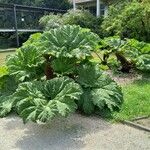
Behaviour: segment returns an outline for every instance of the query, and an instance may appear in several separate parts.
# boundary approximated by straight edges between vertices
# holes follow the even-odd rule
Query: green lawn
[[[146,116],[150,116],[150,79],[141,79],[143,80],[135,81],[135,82],[125,86],[123,86],[124,102],[122,106],[122,108],[120,112],[118,113],[114,113],[113,116],[115,120],[129,120],[137,117]]]
[[[3,52],[0,51],[0,66],[4,65],[5,63],[6,56],[13,54],[14,54],[15,51],[11,51]]]

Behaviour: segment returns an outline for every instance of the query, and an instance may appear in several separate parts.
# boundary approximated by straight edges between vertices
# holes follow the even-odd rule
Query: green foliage
[[[35,46],[29,44],[29,45],[24,46],[17,50],[17,53],[8,57],[7,62],[8,69],[10,73],[10,75],[15,75],[16,78],[21,81],[29,80],[34,79],[37,77],[37,72],[40,66],[43,62],[43,60],[41,56],[39,51],[38,50]]]
[[[62,25],[63,25],[63,21],[61,17],[63,17],[59,14],[56,15],[52,14],[48,14],[50,15],[46,15],[42,17],[39,21],[40,25],[47,31],[51,29],[56,28]]]
[[[14,78],[8,75],[3,75],[5,76],[0,77],[0,117],[4,117],[5,116],[12,110],[14,99],[13,93],[14,93],[16,89],[18,84],[16,82]]]
[[[91,90],[89,89],[85,89],[84,88],[83,93],[80,99],[77,104],[78,104],[78,109],[88,115],[89,115],[95,112],[95,105],[94,105],[91,93]]]
[[[74,73],[76,67],[77,61],[77,59],[75,58],[70,58],[72,59],[64,57],[60,57],[52,61],[52,64],[51,64],[54,71],[55,72],[59,74],[63,74],[62,75]]]
[[[96,107],[97,107],[101,110],[105,107],[106,107],[111,111],[112,111],[116,108],[120,108],[120,104],[122,103],[122,95],[121,88],[111,79],[101,71],[100,71],[98,66],[88,65],[84,65],[80,67],[78,71],[78,75],[77,82],[83,87],[84,93],[79,102],[80,109],[84,111],[85,113],[89,114],[93,113]]]
[[[62,18],[65,24],[76,25],[80,25],[81,27],[85,27],[85,25],[88,29],[88,25],[90,27],[91,20],[89,19],[92,19],[93,21],[94,16],[89,12],[85,10],[74,10],[76,11],[72,10],[70,10],[65,14],[63,16],[63,18]]]
[[[137,58],[137,62],[136,63],[137,69],[144,71],[150,72],[150,53],[149,55],[147,54],[143,55],[142,55]]]
[[[75,10],[69,10],[67,13],[62,16],[62,19],[64,24],[75,25],[79,25],[84,28],[88,28],[92,30],[91,31],[99,35],[100,36],[102,36],[101,30],[102,32],[101,25],[101,24],[103,20],[102,16],[101,18],[98,18],[86,10],[79,10],[73,11]]]
[[[120,61],[122,68],[128,67],[129,71],[132,67],[133,68],[143,71],[150,71],[149,65],[150,65],[149,57],[150,57],[150,43],[140,42],[134,39],[129,39],[121,40],[119,37],[115,36],[116,37],[111,37],[105,38],[101,41],[100,46],[103,51],[102,50],[103,58],[103,63],[106,65],[111,66],[109,61],[111,60],[108,58],[115,54],[117,61]]]
[[[118,36],[112,36],[114,37],[109,37],[105,38],[101,41],[103,45],[103,48],[107,47],[111,47],[109,48],[112,49],[112,51],[116,51],[125,44],[125,41],[121,40]]]
[[[112,80],[100,70],[99,66],[91,62],[92,53],[97,51],[99,46],[98,44],[100,40],[99,36],[93,33],[88,29],[82,28],[79,26],[75,26],[65,25],[40,34],[35,34],[30,37],[28,41],[24,43],[22,47],[17,50],[15,55],[10,56],[7,60],[7,65],[9,73],[9,77],[14,76],[13,80],[19,84],[11,91],[5,88],[0,89],[1,94],[0,113],[0,117],[6,116],[11,110],[15,110],[23,119],[24,123],[29,121],[38,122],[46,122],[53,119],[54,117],[61,116],[66,117],[71,113],[78,109],[87,114],[94,113],[97,109],[101,110],[107,107],[111,112],[117,108],[120,108],[122,101],[122,93],[120,87]],[[2,78],[2,85],[9,85],[7,84],[3,84],[5,80]],[[6,94],[2,90],[6,89]],[[10,84],[16,85],[14,82]]]
[[[145,1],[141,2],[135,1],[130,1],[128,2],[120,3],[114,6],[111,6],[110,8],[108,17],[105,18],[103,24],[102,22],[102,27],[104,31],[105,35],[109,36],[116,35],[114,34],[120,35],[123,37],[130,38],[134,38],[141,41],[150,42],[150,3]]]
[[[150,54],[150,43],[142,42],[140,42],[134,39],[127,39],[127,43],[125,47],[127,49],[128,53],[131,57],[136,57],[143,54]]]
[[[5,96],[13,94],[13,93],[15,90],[17,86],[17,84],[14,78],[14,77],[7,75],[3,75],[5,76],[0,77],[0,96],[6,95]]]
[[[150,45],[149,43],[141,42],[140,42],[134,39],[130,39],[130,40],[128,39],[126,44],[125,47],[125,53],[126,57],[130,58],[135,64],[136,68],[142,71],[146,71],[149,72],[150,70]]]
[[[94,51],[95,48],[95,51],[98,45],[99,37],[95,34],[91,32],[90,31],[90,30],[82,28],[78,26],[73,26],[67,25],[62,27],[50,30],[50,31],[44,33],[41,37],[41,49],[43,49],[45,54],[46,53],[50,54],[53,56],[57,57],[57,58],[61,56],[65,57],[83,59],[88,56],[91,56],[91,51]]]
[[[103,20],[102,16],[101,18],[97,18],[97,17],[93,15],[89,12],[85,10],[69,10],[68,12],[63,15],[58,14],[58,15],[51,14],[49,15],[43,16],[39,21],[43,28],[47,31],[53,28],[56,28],[60,26],[69,24],[70,25],[78,25],[84,28],[88,28],[93,32],[97,34],[98,34],[101,38],[102,34],[101,24]]]
[[[31,121],[37,122],[35,121],[45,122],[54,118],[55,116],[60,115],[64,117],[68,115],[70,113],[75,111],[77,106],[74,100],[78,100],[80,96],[82,93],[82,91],[79,85],[75,83],[71,79],[64,77],[60,78],[55,78],[51,80],[44,82],[30,82],[22,83],[17,90],[15,94],[17,98],[17,108],[19,115],[23,118],[24,122]]]
[[[132,66],[132,62],[129,62],[131,61],[127,59],[124,55],[124,46],[126,43],[125,41],[121,40],[121,38],[117,36],[113,36],[115,37],[108,37],[103,39],[100,43],[100,47],[103,51],[102,50],[103,59],[102,64],[107,65],[111,68],[112,67],[117,66],[115,67],[120,67],[120,70],[123,72],[128,72],[130,71]],[[111,60],[114,59],[115,56],[116,60],[120,63],[118,63],[115,61],[111,65]]]
[[[5,66],[0,66],[0,77],[1,77],[8,74],[8,68]]]
[[[40,33],[34,33],[36,34],[32,34],[29,38],[23,45],[30,45],[31,44],[35,46],[38,46],[38,42],[42,34]]]
[[[70,113],[75,111],[77,107],[77,106],[74,100],[78,100],[79,99],[81,94],[82,94],[82,90],[78,84],[73,81],[73,80],[66,77],[61,77],[63,78],[55,78],[51,80],[43,82],[37,81],[21,83],[17,89],[17,91],[13,80],[9,78],[7,78],[6,83],[1,88],[0,107],[0,116],[3,117],[7,115],[12,109],[12,107],[14,107],[23,119],[25,123],[28,121],[34,121],[34,122],[38,121],[45,122],[52,119],[53,117],[58,115],[59,114],[64,117],[68,115]]]

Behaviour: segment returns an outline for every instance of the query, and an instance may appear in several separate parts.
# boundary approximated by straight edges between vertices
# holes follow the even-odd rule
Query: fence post
[[[16,9],[16,5],[14,5],[14,20],[15,26],[16,38],[17,46],[18,48],[20,44],[19,43],[18,29],[17,22]]]

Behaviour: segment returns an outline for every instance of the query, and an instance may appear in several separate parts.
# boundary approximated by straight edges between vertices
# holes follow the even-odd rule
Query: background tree
[[[114,6],[110,6],[109,13],[108,17],[106,17],[102,25],[102,27],[106,36],[111,36],[116,34],[122,36],[123,38],[125,37],[130,38],[134,38],[138,40],[143,41],[149,42],[150,40],[150,5],[149,1],[145,0],[141,1],[137,1],[120,3]]]
[[[42,26],[44,30],[50,30],[51,28],[55,28],[60,26],[69,24],[70,25],[78,25],[84,28],[88,28],[92,30],[91,31],[97,34],[101,37],[102,37],[102,31],[101,26],[103,19],[103,17],[100,17],[98,18],[89,12],[90,11],[84,10],[79,10],[73,11],[75,10],[69,10],[68,12],[62,15],[58,14],[58,15],[51,14],[43,16],[40,20],[39,23],[40,21],[41,28]]]

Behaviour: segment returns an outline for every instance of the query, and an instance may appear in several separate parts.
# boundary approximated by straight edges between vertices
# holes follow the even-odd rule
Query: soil
[[[107,73],[105,74],[107,74],[115,81],[120,85],[124,85],[129,84],[135,81],[135,80],[139,80],[142,79],[142,74],[138,74],[138,73],[133,71],[133,72],[128,73],[124,73],[118,72],[119,73],[114,73],[110,70],[109,70],[105,72]]]

